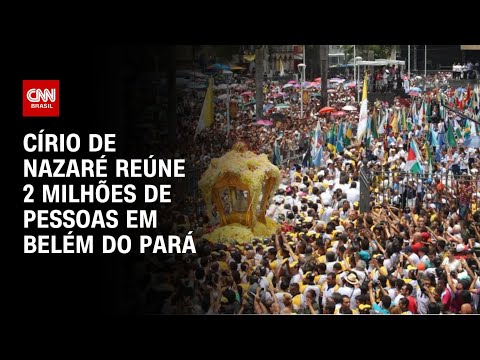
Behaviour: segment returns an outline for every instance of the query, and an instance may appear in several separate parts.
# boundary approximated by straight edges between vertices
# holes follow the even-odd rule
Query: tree
[[[373,51],[375,59],[386,59],[390,57],[391,53],[393,47],[399,48],[399,45],[355,45],[356,56],[360,56],[367,60],[369,51]],[[344,50],[346,57],[347,64],[353,57],[354,49],[354,45],[345,45]]]
[[[255,68],[255,72],[256,94],[256,119],[258,120],[262,119],[263,115],[263,91],[264,69],[264,55],[265,45],[256,45]]]

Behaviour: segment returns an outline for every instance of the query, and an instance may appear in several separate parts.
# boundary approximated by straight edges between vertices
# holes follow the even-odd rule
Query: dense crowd
[[[300,118],[300,85],[267,81],[264,85],[264,119],[272,121],[271,125],[258,125],[255,116],[255,84],[251,75],[235,75],[230,91],[230,130],[227,134],[225,86],[221,86],[221,75],[216,76],[215,122],[195,137],[196,128],[205,90],[188,89],[183,95],[177,111],[181,122],[177,140],[187,145],[181,155],[193,166],[203,169],[207,167],[211,159],[223,155],[238,141],[245,142],[250,150],[273,157],[276,145],[280,152],[281,183],[266,213],[280,225],[277,232],[266,238],[254,238],[248,243],[240,245],[233,239],[228,243],[211,243],[202,238],[219,224],[218,213],[208,215],[202,211],[184,211],[178,206],[162,224],[167,228],[171,219],[174,224],[170,232],[182,234],[194,229],[197,253],[159,259],[151,254],[137,264],[149,274],[138,284],[144,311],[148,313],[209,314],[471,314],[479,311],[480,221],[478,170],[480,166],[477,147],[468,145],[477,132],[475,121],[466,120],[461,115],[478,120],[479,108],[478,89],[453,89],[444,85],[450,76],[440,74],[430,79],[438,85],[433,91],[410,97],[396,97],[392,103],[377,101],[368,104],[368,130],[360,142],[355,139],[360,116],[356,88],[349,80],[337,79],[329,82],[328,103],[334,110],[323,113],[319,98],[319,82],[304,83],[308,96],[304,103],[304,118]],[[368,211],[360,211],[360,186],[362,173],[368,175]],[[318,151],[314,139],[320,144],[323,152],[320,163],[313,164],[313,152]],[[459,112],[447,111],[441,104],[454,108]],[[415,85],[413,79],[408,81],[408,88]],[[405,79],[400,72],[394,76]]]

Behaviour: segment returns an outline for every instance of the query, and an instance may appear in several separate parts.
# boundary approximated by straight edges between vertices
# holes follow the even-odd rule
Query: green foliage
[[[389,58],[393,47],[399,45],[356,45],[356,56],[361,56],[365,61],[368,57],[368,52],[373,50],[375,59],[382,59]],[[354,45],[345,45],[344,47],[347,59],[347,62],[352,59],[353,59]]]

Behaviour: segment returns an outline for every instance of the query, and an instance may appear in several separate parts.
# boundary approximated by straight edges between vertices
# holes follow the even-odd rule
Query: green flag
[[[447,143],[449,147],[456,147],[457,145],[454,134],[451,123],[449,124],[447,132]]]
[[[373,138],[376,139],[378,138],[378,134],[377,129],[378,125],[378,115],[376,111],[374,111],[373,115],[372,113],[371,124],[371,133]]]

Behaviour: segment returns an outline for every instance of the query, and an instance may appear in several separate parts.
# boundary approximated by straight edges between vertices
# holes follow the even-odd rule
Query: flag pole
[[[410,45],[408,45],[408,81],[410,81]]]

